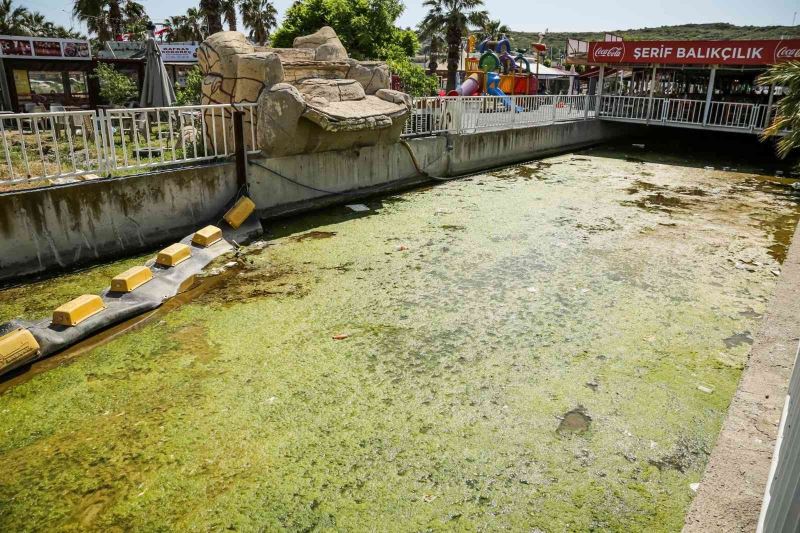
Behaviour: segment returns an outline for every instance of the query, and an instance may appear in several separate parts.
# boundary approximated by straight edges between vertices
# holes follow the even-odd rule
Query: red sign
[[[698,64],[721,65],[770,65],[784,61],[795,60],[800,61],[800,39],[788,40],[713,41],[635,41],[593,42],[589,43],[588,61],[592,63],[659,64]]]

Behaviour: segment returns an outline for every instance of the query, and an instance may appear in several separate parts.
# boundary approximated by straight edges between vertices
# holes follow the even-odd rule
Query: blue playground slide
[[[510,109],[515,108],[517,113],[523,112],[524,108],[515,105],[510,97],[509,97],[499,88],[500,76],[495,73],[489,73],[488,75],[487,92],[489,95],[501,97],[501,100],[506,107]]]

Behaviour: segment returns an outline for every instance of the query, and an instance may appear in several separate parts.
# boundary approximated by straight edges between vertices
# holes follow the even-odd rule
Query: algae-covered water
[[[625,146],[567,155],[367,202],[367,214],[340,208],[268,225],[270,239],[238,258],[239,266],[212,277],[170,308],[78,352],[54,357],[4,382],[0,404],[0,530],[272,530],[389,531],[456,530],[679,530],[732,396],[800,213],[789,181],[760,175],[756,170],[706,170],[682,154],[670,157]],[[0,292],[0,318],[41,316],[81,291],[100,291],[111,275],[141,258]]]

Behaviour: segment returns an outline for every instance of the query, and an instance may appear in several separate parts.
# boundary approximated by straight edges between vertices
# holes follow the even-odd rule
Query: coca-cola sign
[[[599,47],[594,51],[595,57],[601,58],[618,59],[623,57],[624,50],[624,46],[607,46],[605,47]]]
[[[659,41],[595,42],[589,43],[589,51],[588,58],[590,63],[623,64],[696,64],[719,65],[767,65],[790,60],[800,60],[800,40],[753,40],[749,41]]]
[[[800,47],[794,48],[787,46],[781,46],[777,51],[775,56],[776,60],[791,60],[800,59]]]

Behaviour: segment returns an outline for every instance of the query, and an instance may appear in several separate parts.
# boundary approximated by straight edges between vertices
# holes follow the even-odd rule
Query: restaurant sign
[[[0,36],[0,56],[5,58],[42,59],[87,60],[91,60],[91,52],[89,42],[82,40],[9,36]]]
[[[769,65],[785,61],[796,60],[800,61],[800,39],[790,40],[709,41],[638,41],[590,42],[588,58],[590,63],[661,64],[699,64],[722,65]]]
[[[179,43],[159,43],[159,47],[163,61],[168,63],[175,62],[198,62],[197,55],[198,45],[193,43],[189,44]]]

